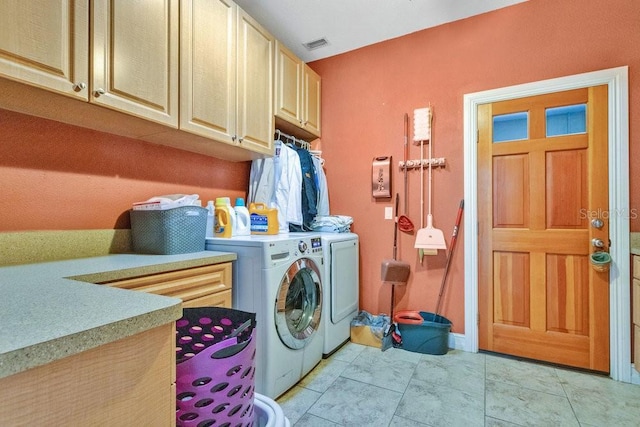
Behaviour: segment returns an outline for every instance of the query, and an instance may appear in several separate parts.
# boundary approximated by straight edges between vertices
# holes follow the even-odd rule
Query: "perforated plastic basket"
[[[197,206],[183,206],[165,210],[131,210],[130,213],[133,251],[138,253],[157,254],[178,254],[205,251],[207,209]]]
[[[184,308],[183,317],[176,322],[176,409],[176,427],[189,427],[232,426],[249,427],[254,425],[255,414],[253,405],[255,385],[255,314],[226,308],[208,307],[204,308]]]

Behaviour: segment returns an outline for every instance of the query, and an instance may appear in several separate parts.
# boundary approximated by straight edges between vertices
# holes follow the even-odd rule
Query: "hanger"
[[[282,142],[283,136],[286,140],[285,143],[289,143],[296,146],[309,150],[310,148],[310,143],[306,141],[297,138],[293,136],[280,131],[279,128],[275,130],[276,135],[275,139]]]

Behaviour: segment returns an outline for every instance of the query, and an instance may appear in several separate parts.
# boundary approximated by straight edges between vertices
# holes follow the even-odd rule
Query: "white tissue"
[[[164,210],[182,206],[190,206],[194,205],[198,206],[202,205],[198,194],[187,195],[181,194],[172,194],[170,195],[156,196],[142,202],[133,203],[133,210]]]
[[[431,137],[431,125],[432,113],[429,107],[414,109],[414,118],[413,122],[414,128],[414,136],[413,138],[414,142],[430,141]]]

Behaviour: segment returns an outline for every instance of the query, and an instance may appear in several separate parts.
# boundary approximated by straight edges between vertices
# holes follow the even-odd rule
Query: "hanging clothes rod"
[[[309,150],[310,148],[310,143],[306,141],[297,138],[293,136],[280,131],[279,129],[276,129],[275,133],[276,135],[275,139],[280,140],[282,136],[288,140],[283,142],[290,142],[302,148]]]

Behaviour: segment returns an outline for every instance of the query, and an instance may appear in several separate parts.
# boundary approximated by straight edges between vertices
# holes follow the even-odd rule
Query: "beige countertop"
[[[195,253],[175,255],[148,255],[124,254],[6,267],[0,268],[0,310],[2,321],[0,325],[0,378],[4,377],[72,355],[176,320],[182,316],[180,299],[98,285],[94,283],[121,279],[236,260],[236,253],[203,251]]]

